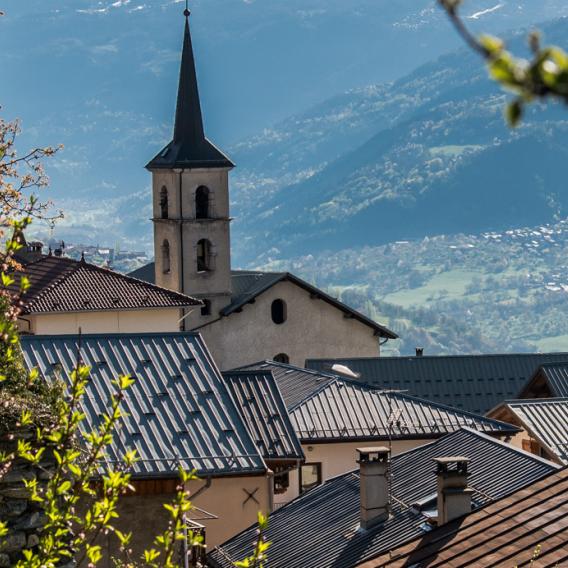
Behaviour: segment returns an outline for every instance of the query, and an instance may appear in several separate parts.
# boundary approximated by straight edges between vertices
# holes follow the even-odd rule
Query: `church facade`
[[[189,22],[189,10],[186,17],[173,138],[146,166],[152,177],[155,262],[131,273],[135,277],[155,283],[162,287],[195,297],[204,304],[198,309],[184,310],[181,318],[182,329],[200,331],[221,368],[226,369],[265,359],[273,359],[300,365],[309,357],[378,356],[381,343],[397,335],[292,274],[232,270],[230,244],[229,173],[235,164],[205,136]]]

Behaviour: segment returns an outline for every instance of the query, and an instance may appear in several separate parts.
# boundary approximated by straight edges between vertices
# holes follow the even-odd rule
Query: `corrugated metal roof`
[[[287,364],[266,360],[268,361],[261,361],[242,367],[236,370],[245,370],[254,369],[270,371],[274,377],[276,381],[281,394],[288,409],[292,408],[319,389],[324,385],[336,380],[337,376],[330,374],[302,368]]]
[[[326,359],[311,359],[305,362],[307,367],[314,370],[329,371],[334,364],[344,365],[360,375],[360,380],[386,389],[404,390],[416,396],[473,412],[483,414],[506,399],[515,398],[523,386],[542,364],[556,362],[568,361],[568,353],[547,353],[545,354],[509,354],[446,356],[356,358]]]
[[[270,371],[260,371],[250,370],[226,372],[223,374],[238,410],[240,411],[252,437],[264,458],[268,460],[303,460],[304,456],[302,448],[275,380]]]
[[[465,426],[487,433],[513,433],[519,430],[516,427],[478,415],[400,393],[386,391],[342,379],[338,379],[324,385],[316,392],[291,410],[290,415],[297,433],[303,443],[322,441],[342,441],[362,439],[388,439],[390,435],[393,439],[438,437],[455,431]]]
[[[516,415],[526,429],[530,433],[558,457],[561,462],[568,465],[568,398],[552,399],[521,400],[507,401],[503,405]]]
[[[546,398],[551,397],[568,397],[568,362],[562,363],[550,363],[542,365],[529,380],[519,394],[518,398],[523,398],[534,390],[538,390],[538,396],[544,393]]]
[[[359,568],[377,568],[381,567],[402,568],[432,568],[478,566],[508,567],[517,566],[568,566],[568,467],[560,471],[549,475],[514,493],[462,518],[448,523],[390,552],[362,564]]]
[[[67,258],[52,256],[44,256],[38,260],[25,265],[23,273],[30,281],[31,286],[24,296],[24,313],[49,313],[136,309],[167,308],[177,308],[200,305],[200,301],[190,297],[101,267]],[[14,293],[18,292],[19,281],[11,288]]]
[[[411,510],[409,506],[421,499],[426,499],[436,493],[436,480],[433,459],[441,456],[464,455],[471,459],[469,485],[474,490],[473,503],[479,506],[508,495],[558,469],[556,465],[478,432],[462,429],[441,439],[392,458],[392,476],[393,514],[387,521],[366,531],[359,530],[360,500],[359,478],[357,470],[332,479],[294,500],[270,515],[266,537],[271,543],[265,568],[349,568],[380,553],[397,547],[411,539],[425,534],[421,526],[426,518]],[[209,558],[214,567],[230,568],[235,560],[240,560],[249,554],[257,535],[256,524],[210,552]]]
[[[212,359],[199,334],[187,333],[163,334],[116,334],[72,336],[27,336],[22,338],[22,348],[27,368],[37,367],[43,377],[49,380],[58,374],[67,382],[76,365],[78,351],[83,363],[91,368],[91,377],[83,403],[86,429],[92,430],[101,423],[101,414],[107,410],[114,387],[111,382],[120,375],[131,375],[136,381],[126,393],[123,406],[125,412],[108,457],[109,462],[116,461],[127,449],[136,448],[140,457],[132,472],[136,476],[165,476],[175,474],[178,464],[187,469],[196,469],[200,475],[226,475],[265,471],[266,467]]]

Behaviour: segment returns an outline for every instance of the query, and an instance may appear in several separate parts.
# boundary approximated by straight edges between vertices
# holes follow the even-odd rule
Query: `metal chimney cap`
[[[365,463],[372,462],[381,461],[388,459],[390,451],[388,447],[382,446],[378,446],[374,447],[365,447],[357,448],[356,450],[359,454],[359,459],[356,463]]]

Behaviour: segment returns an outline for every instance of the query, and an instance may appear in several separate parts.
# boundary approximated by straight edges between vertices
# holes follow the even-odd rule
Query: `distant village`
[[[172,140],[145,165],[152,180],[154,259],[141,252],[59,242],[40,243],[24,237],[17,258],[30,282],[18,321],[25,367],[50,384],[57,377],[69,383],[78,360],[91,369],[82,408],[88,429],[96,428],[108,407],[115,377],[127,375],[135,381],[123,400],[125,414],[102,467],[117,467],[127,449],[135,449],[140,459],[131,466],[132,490],[121,502],[116,527],[132,533],[132,556],[140,553],[168,520],[163,504],[176,490],[179,468],[196,472],[198,479],[187,482],[193,507],[184,519],[186,532],[199,531],[206,547],[180,546],[177,565],[231,568],[248,556],[258,538],[257,512],[268,515],[268,557],[254,568],[352,568],[458,566],[568,566],[568,352],[431,356],[418,345],[411,357],[383,357],[385,345],[399,334],[289,271],[234,270],[231,264],[229,179],[235,164],[205,136],[190,28],[190,11],[185,9],[181,65]],[[37,546],[42,516],[30,513],[21,478],[0,479],[0,514],[8,520],[9,544],[0,546],[0,566],[12,566],[25,548]],[[121,544],[110,533],[100,537],[102,564],[109,567]],[[544,229],[527,236],[534,247],[554,245],[554,233]],[[527,235],[486,235],[486,239],[526,239]],[[562,286],[561,279],[551,277],[547,287]]]

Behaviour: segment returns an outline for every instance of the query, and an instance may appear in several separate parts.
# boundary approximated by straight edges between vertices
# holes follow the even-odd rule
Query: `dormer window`
[[[211,270],[211,244],[209,240],[205,239],[200,239],[197,244],[197,272],[206,272]]]
[[[208,188],[204,186],[201,186],[197,188],[195,196],[195,201],[196,219],[206,219],[210,217],[210,192]]]
[[[160,214],[162,219],[168,219],[169,214],[168,193],[167,189],[164,185],[160,192]]]

